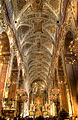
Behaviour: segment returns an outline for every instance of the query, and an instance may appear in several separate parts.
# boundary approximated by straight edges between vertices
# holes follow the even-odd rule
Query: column
[[[3,93],[5,85],[6,73],[7,73],[8,61],[6,60],[5,59],[2,65],[2,67],[0,79],[0,117],[1,115],[2,103],[3,97]]]
[[[5,84],[3,96],[4,98],[8,98],[8,95],[9,89],[8,85],[10,85],[10,80],[11,76],[12,68],[13,63],[14,51],[12,51],[9,63],[7,67],[6,76],[5,80]]]
[[[68,108],[68,104],[67,97],[66,88],[64,82],[65,81],[64,78],[65,80],[63,67],[62,59],[60,58],[58,69],[58,80],[60,92],[60,103],[61,107],[60,105],[61,109],[67,110],[66,111],[68,112],[69,111]]]
[[[69,111],[69,112],[70,117],[73,113],[72,103],[72,99],[70,87],[69,84],[70,86],[68,79],[66,68],[65,61],[65,57],[63,52],[61,53],[62,57],[62,60],[64,73],[64,79],[65,77],[64,82],[67,96],[68,107]]]

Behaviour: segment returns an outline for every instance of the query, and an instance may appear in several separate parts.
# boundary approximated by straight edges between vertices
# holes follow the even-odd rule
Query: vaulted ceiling
[[[59,21],[60,7],[61,0],[13,0],[9,2],[11,2],[13,10],[12,18],[14,27],[16,31],[16,33],[19,39],[18,40],[19,46],[22,53],[22,56],[27,69],[28,74],[31,87],[35,88],[36,86],[36,90],[40,90],[44,91],[47,87],[47,83],[49,74],[51,71],[51,64],[53,55],[53,51],[56,41],[56,37],[58,29],[57,22],[58,19]]]

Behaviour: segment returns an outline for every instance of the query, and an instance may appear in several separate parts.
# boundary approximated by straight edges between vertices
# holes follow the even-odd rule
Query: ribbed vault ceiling
[[[28,71],[29,79],[30,83],[34,90],[38,90],[42,89],[44,90],[46,89],[48,77],[50,70],[53,54],[53,49],[55,45],[55,41],[56,35],[57,24],[56,24],[59,17],[59,15],[60,9],[59,11],[60,4],[60,0],[14,0],[12,1],[14,12],[13,19],[15,23],[15,27],[17,34],[19,37],[19,41],[18,41],[20,46],[21,52],[22,50],[22,55]]]

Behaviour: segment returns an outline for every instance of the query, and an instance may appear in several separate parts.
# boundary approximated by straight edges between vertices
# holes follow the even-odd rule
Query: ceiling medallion
[[[31,0],[32,5],[32,9],[35,11],[41,11],[43,6],[42,1],[43,0]]]
[[[34,22],[34,32],[42,32],[42,21],[36,21],[38,22]]]

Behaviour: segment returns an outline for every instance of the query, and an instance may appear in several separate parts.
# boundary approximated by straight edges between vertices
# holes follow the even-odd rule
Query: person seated
[[[17,120],[16,116],[15,118],[14,116],[14,120]]]

